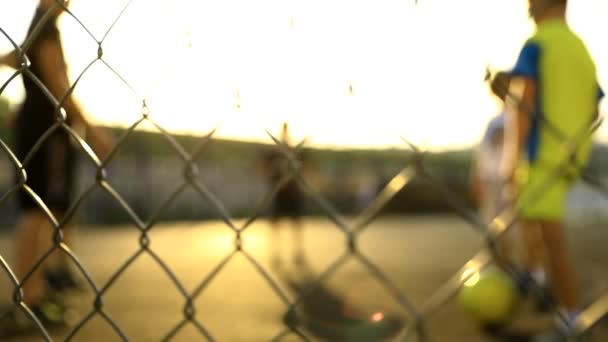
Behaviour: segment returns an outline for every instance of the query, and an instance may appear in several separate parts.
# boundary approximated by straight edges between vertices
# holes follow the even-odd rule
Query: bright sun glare
[[[413,0],[357,1],[347,0],[229,0],[223,1],[161,0],[132,0],[114,26],[113,21],[125,7],[127,0],[108,0],[101,2],[72,0],[71,10],[97,40],[102,40],[104,63],[97,61],[87,70],[76,88],[76,94],[90,116],[99,123],[126,126],[141,118],[142,100],[147,102],[151,118],[169,130],[200,134],[218,126],[218,136],[269,141],[264,129],[276,132],[283,121],[291,122],[296,137],[311,136],[311,143],[319,145],[372,147],[403,146],[400,136],[429,148],[456,148],[470,146],[480,137],[485,124],[498,109],[483,81],[486,66],[508,68],[514,63],[519,49],[533,28],[526,16],[526,0],[423,0],[416,6]],[[572,1],[571,16],[572,25],[586,40],[597,62],[601,80],[608,81],[608,49],[600,32],[608,32],[608,24],[600,14],[608,12],[605,0]],[[97,57],[98,45],[75,19],[65,14],[59,23],[73,80]],[[35,1],[29,0],[14,4],[2,13],[0,25],[19,42],[23,40]],[[19,87],[11,87],[6,94],[19,98]],[[3,52],[10,46],[0,38]]]

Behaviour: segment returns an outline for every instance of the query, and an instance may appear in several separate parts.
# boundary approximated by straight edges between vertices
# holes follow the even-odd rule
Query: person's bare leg
[[[294,255],[293,255],[295,266],[302,266],[305,262],[304,253],[303,240],[302,221],[300,217],[296,216],[292,217],[293,233],[293,241]]]
[[[497,261],[499,267],[507,267],[513,263],[512,251],[513,251],[512,231],[513,227],[508,230],[503,234],[497,242],[497,252],[499,257]]]
[[[42,231],[46,229],[45,224],[48,220],[44,213],[38,210],[29,210],[20,217],[17,226],[15,234],[15,272],[18,279],[22,281],[45,251],[41,241]],[[44,280],[43,265],[41,265],[27,280],[23,285],[23,290],[24,300],[26,304],[36,304],[43,300],[46,295],[46,284]]]
[[[280,220],[276,217],[271,217],[269,221],[270,225],[271,234],[270,245],[270,258],[271,266],[275,269],[280,268],[281,264],[281,243],[280,224]]]
[[[522,245],[523,241],[519,233],[520,227],[519,221],[512,224],[506,232],[505,230],[496,242],[496,252],[498,255],[497,266],[505,269],[505,270],[515,266],[521,269],[521,258],[517,247]],[[504,211],[508,210],[508,215],[511,215],[513,210],[511,206],[501,209]],[[503,221],[501,219],[497,222]]]
[[[542,222],[543,237],[547,247],[547,252],[549,269],[553,278],[553,287],[560,305],[570,313],[574,312],[578,308],[579,302],[579,295],[575,273],[570,260],[564,229],[559,222]]]
[[[526,269],[527,265],[523,263],[527,260],[525,255],[524,242],[521,231],[521,224],[516,221],[503,235],[499,241],[498,250],[502,258],[508,261],[510,266],[514,266],[518,269]]]
[[[527,252],[525,266],[527,270],[539,285],[546,285],[546,279],[545,268],[546,252],[542,232],[539,222],[527,220],[522,222],[520,229],[523,237]]]

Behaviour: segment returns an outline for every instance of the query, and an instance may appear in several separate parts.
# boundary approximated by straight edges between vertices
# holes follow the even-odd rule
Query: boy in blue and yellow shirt
[[[517,113],[511,122],[515,123],[510,140],[512,151],[517,151],[518,161],[512,173],[512,180],[519,192],[517,207],[522,217],[524,234],[533,235],[535,229],[540,229],[544,242],[544,248],[555,294],[570,323],[574,321],[579,304],[574,271],[568,257],[563,222],[567,193],[589,160],[591,152],[591,126],[597,117],[599,100],[604,95],[598,84],[595,65],[585,45],[579,37],[571,31],[565,19],[567,0],[529,0],[529,11],[537,26],[536,33],[525,43],[512,73],[512,91],[518,95]],[[529,246],[528,265],[531,271],[542,266],[541,253],[533,246]]]

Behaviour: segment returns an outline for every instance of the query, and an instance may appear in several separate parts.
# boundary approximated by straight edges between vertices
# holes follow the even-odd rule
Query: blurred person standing
[[[273,233],[271,264],[277,269],[280,265],[280,236],[281,220],[288,219],[292,226],[293,242],[294,254],[293,255],[294,263],[299,264],[303,263],[303,246],[302,227],[303,197],[302,192],[297,182],[294,178],[290,178],[279,188],[273,199],[270,217],[270,222]],[[274,149],[266,154],[263,159],[265,173],[268,181],[273,186],[292,174],[289,159],[278,150],[275,150],[279,147],[274,145]],[[280,140],[294,155],[297,159],[302,156],[293,145],[288,123],[283,123],[281,131]]]
[[[489,224],[506,206],[506,201],[504,192],[505,188],[505,182],[500,171],[503,156],[504,142],[505,111],[504,106],[505,98],[509,83],[509,75],[505,72],[498,72],[491,81],[491,89],[493,94],[500,100],[503,107],[500,114],[491,119],[486,127],[484,134],[475,152],[471,172],[471,190],[474,199],[479,209],[480,214],[485,224]]]
[[[529,0],[529,13],[537,25],[536,33],[524,44],[512,73],[510,92],[517,99],[507,121],[508,146],[505,173],[517,189],[518,197],[516,207],[522,218],[522,234],[528,234],[540,229],[544,242],[550,281],[559,305],[560,328],[567,334],[571,332],[580,309],[580,301],[576,275],[569,256],[565,231],[563,224],[567,193],[589,161],[592,143],[590,129],[598,114],[598,103],[603,94],[598,84],[595,65],[584,43],[570,28],[566,21],[567,0]],[[528,248],[528,265],[532,268],[542,265],[539,255],[533,248]],[[514,162],[515,167],[509,167],[509,162]]]
[[[45,139],[24,167],[27,175],[26,185],[30,187],[58,220],[62,220],[71,203],[72,186],[74,180],[76,151],[70,135],[61,127],[50,132],[51,127],[57,123],[60,111],[47,95],[47,89],[55,100],[60,101],[67,115],[65,123],[80,131],[84,131],[100,157],[104,159],[111,147],[111,139],[108,133],[90,124],[83,114],[72,95],[57,21],[68,2],[52,0],[40,0],[28,31],[28,37],[33,40],[25,52],[30,62],[28,68],[34,77],[23,74],[23,82],[25,90],[25,99],[15,118],[15,151],[17,157],[22,163],[39,141]],[[23,300],[45,326],[65,323],[65,308],[55,293],[76,284],[69,267],[68,257],[61,251],[56,249],[23,284]],[[52,248],[55,230],[43,209],[23,189],[17,193],[20,213],[15,233],[15,248],[14,271],[21,282],[42,256]],[[33,327],[33,322],[21,316],[19,310],[15,309],[0,320],[0,335]],[[0,59],[2,63],[17,69],[21,68],[18,51],[14,51]],[[64,236],[63,242],[69,246],[71,228],[64,226],[61,230]]]
[[[483,136],[474,154],[471,170],[471,192],[483,223],[489,226],[500,214],[512,213],[515,194],[513,188],[509,186],[507,179],[502,171],[505,146],[505,122],[508,110],[506,104],[510,81],[510,73],[503,71],[499,71],[490,80],[490,89],[492,93],[500,102],[501,109],[500,113],[491,119],[487,125]],[[501,259],[499,263],[506,261],[514,266],[520,267],[523,261],[520,228],[517,221],[500,237],[497,251]],[[530,275],[526,274],[520,285],[523,290]],[[544,280],[537,276],[537,282],[544,285]],[[540,269],[537,273],[544,271]]]

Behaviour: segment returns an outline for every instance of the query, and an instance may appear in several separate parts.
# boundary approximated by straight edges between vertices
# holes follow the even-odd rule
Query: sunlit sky
[[[401,136],[430,149],[469,147],[479,139],[486,123],[499,110],[496,101],[490,96],[483,78],[487,64],[496,69],[511,68],[524,41],[534,30],[527,16],[527,0],[420,0],[417,6],[413,0],[161,0],[133,0],[102,42],[104,60],[127,82],[129,87],[99,61],[86,71],[74,93],[93,122],[124,127],[140,118],[143,98],[148,103],[151,118],[169,130],[202,134],[217,126],[219,137],[268,140],[264,128],[277,132],[282,121],[290,121],[295,137],[311,136],[310,142],[317,145],[371,147],[402,146]],[[597,63],[600,82],[608,88],[608,47],[603,33],[608,32],[608,0],[571,0],[569,19],[575,31],[583,37]],[[97,44],[75,19],[65,13],[59,23],[71,79],[75,79],[97,55]],[[72,0],[70,9],[96,39],[101,40],[128,0]],[[18,43],[23,42],[36,0],[1,0],[0,25]],[[22,93],[19,80],[4,93],[17,103]],[[6,38],[0,36],[0,53],[8,52],[11,46]],[[6,68],[0,76],[2,84],[9,74]],[[608,128],[602,128],[601,136],[608,136]]]

